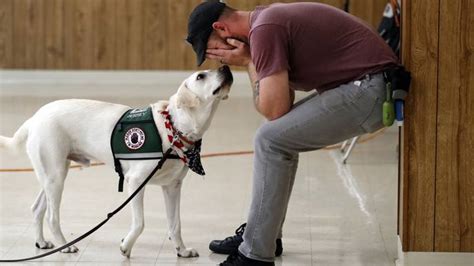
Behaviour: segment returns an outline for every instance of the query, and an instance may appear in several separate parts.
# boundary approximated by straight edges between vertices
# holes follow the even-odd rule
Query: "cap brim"
[[[207,43],[203,45],[201,43],[200,48],[197,52],[196,50],[196,55],[197,65],[198,67],[202,65],[206,58],[206,55]]]
[[[205,61],[206,57],[207,42],[211,32],[205,32],[197,36],[193,39],[191,43],[194,51],[195,51],[196,55],[197,62],[197,66],[201,66],[204,61]]]

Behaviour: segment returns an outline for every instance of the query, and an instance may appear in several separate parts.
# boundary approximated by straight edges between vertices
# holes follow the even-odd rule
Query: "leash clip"
[[[173,136],[173,138],[171,144],[173,147],[176,141],[177,142],[179,139],[179,133],[175,133]]]

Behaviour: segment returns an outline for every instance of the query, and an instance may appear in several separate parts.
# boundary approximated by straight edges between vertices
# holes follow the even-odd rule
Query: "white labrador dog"
[[[117,104],[88,100],[69,99],[52,102],[42,107],[18,129],[12,138],[0,136],[0,147],[16,150],[25,147],[42,189],[32,207],[36,232],[36,246],[41,249],[49,249],[54,247],[52,242],[45,240],[43,234],[43,219],[47,209],[49,226],[58,244],[63,245],[67,243],[60,226],[60,206],[62,193],[70,162],[74,161],[83,165],[89,165],[91,159],[103,162],[110,166],[114,166],[114,160],[110,147],[110,137],[116,123],[123,113],[131,107]],[[161,101],[151,105],[155,122],[162,140],[163,152],[170,147],[162,115],[158,113],[165,109],[169,112],[173,124],[188,140],[195,141],[201,139],[208,127],[221,99],[227,99],[233,79],[229,66],[224,66],[216,70],[199,71],[193,74],[182,83],[177,92],[167,101]],[[188,168],[181,160],[169,159],[150,181],[150,184],[162,185],[167,213],[170,239],[174,242],[178,255],[184,257],[194,257],[199,255],[195,249],[186,248],[181,237],[180,212],[180,189]],[[123,240],[120,249],[123,255],[129,257],[134,244],[144,228],[144,214],[143,209],[144,189],[131,201],[132,215],[131,229]],[[130,160],[122,162],[123,171],[128,187],[129,194],[133,193],[157,164],[156,160]],[[61,251],[65,253],[78,252],[76,246],[71,246]]]

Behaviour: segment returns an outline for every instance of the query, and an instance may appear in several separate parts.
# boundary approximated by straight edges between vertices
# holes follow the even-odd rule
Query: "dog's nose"
[[[233,81],[233,76],[231,72],[230,67],[227,65],[223,65],[218,69],[219,73],[222,73],[224,77],[224,82],[227,83],[231,84]]]
[[[221,72],[230,72],[230,67],[228,65],[224,65],[220,67],[219,70]]]

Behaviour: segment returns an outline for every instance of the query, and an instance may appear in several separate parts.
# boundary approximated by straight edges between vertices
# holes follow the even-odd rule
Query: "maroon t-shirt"
[[[290,87],[296,90],[303,90],[307,91],[315,89],[320,92],[362,77],[367,74],[375,73],[397,64],[398,60],[390,48],[378,34],[367,24],[354,16],[334,7],[318,3],[297,3],[279,4],[258,7],[251,13],[251,28],[249,38],[252,60],[255,65],[259,80],[283,70],[288,70],[289,75]]]

